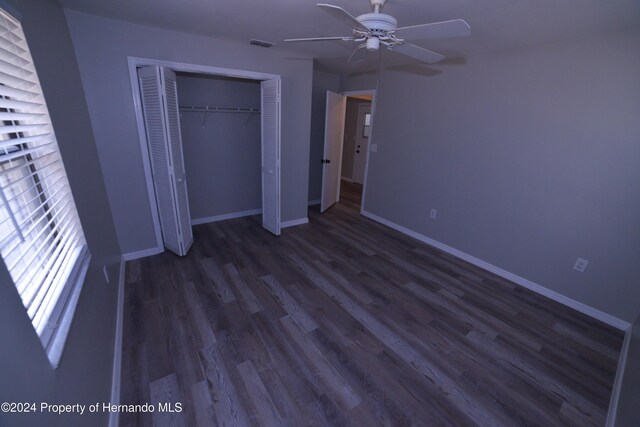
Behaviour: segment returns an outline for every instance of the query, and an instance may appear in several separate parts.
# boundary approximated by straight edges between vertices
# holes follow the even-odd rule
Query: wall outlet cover
[[[577,259],[574,265],[573,269],[580,272],[584,272],[589,262],[588,260],[581,258],[577,258]]]
[[[437,215],[437,210],[435,209],[431,209],[430,214],[430,218],[432,219],[436,219]]]

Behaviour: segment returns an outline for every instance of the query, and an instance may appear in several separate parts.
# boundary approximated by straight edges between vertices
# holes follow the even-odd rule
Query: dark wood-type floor
[[[184,409],[181,413],[121,414],[121,425],[181,425],[298,426],[315,425],[517,426],[604,425],[623,333],[358,215],[358,186],[343,183],[343,201],[322,215],[312,209],[309,224],[286,229],[278,239],[261,228],[259,217],[248,217],[194,227],[195,243],[187,258],[167,253],[127,263],[122,391],[121,404],[180,402]]]

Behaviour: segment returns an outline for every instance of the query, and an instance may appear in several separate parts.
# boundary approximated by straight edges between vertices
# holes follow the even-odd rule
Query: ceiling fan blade
[[[440,54],[413,44],[404,44],[396,45],[390,50],[415,59],[422,62],[429,63],[435,63],[445,58]]]
[[[365,48],[367,44],[361,44],[355,48],[349,57],[347,62],[359,62],[363,61],[367,52]]]
[[[362,31],[367,32],[370,30],[361,23],[354,17],[342,8],[334,5],[326,4],[316,4],[320,7],[335,18],[343,22],[353,28]]]
[[[315,38],[304,38],[286,39],[283,41],[288,42],[298,42],[319,41],[329,41],[333,40],[352,41],[356,39],[353,37],[317,37]]]
[[[461,19],[457,19],[455,20],[445,21],[412,26],[397,28],[396,31],[396,35],[401,38],[407,40],[416,40],[437,38],[462,37],[470,35],[470,27],[467,22]]]

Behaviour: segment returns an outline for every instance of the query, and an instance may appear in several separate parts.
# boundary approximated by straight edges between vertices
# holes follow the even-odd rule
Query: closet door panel
[[[146,133],[154,186],[164,245],[168,249],[178,254],[182,252],[181,242],[178,230],[178,218],[175,205],[174,188],[166,130],[166,119],[160,71],[160,66],[150,66],[138,69],[138,74]]]
[[[164,85],[164,90],[166,109],[166,121],[170,159],[173,166],[173,173],[175,189],[175,200],[178,224],[182,250],[180,255],[186,255],[193,242],[193,238],[187,190],[187,184],[181,135],[179,109],[177,91],[176,75],[173,71],[162,68],[161,72]]]
[[[262,215],[263,227],[276,235],[280,235],[280,108],[281,96],[279,79],[261,81],[261,121],[262,143]]]

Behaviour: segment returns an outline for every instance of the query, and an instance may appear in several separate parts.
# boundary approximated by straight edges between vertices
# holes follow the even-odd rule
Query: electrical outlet
[[[430,214],[430,218],[432,219],[436,219],[437,215],[437,210],[435,209],[431,209]]]
[[[104,265],[103,268],[103,272],[105,279],[106,283],[110,283],[109,275],[107,267],[107,265]]]
[[[574,265],[573,269],[580,272],[584,272],[589,262],[588,260],[580,258],[577,258],[577,259]]]

